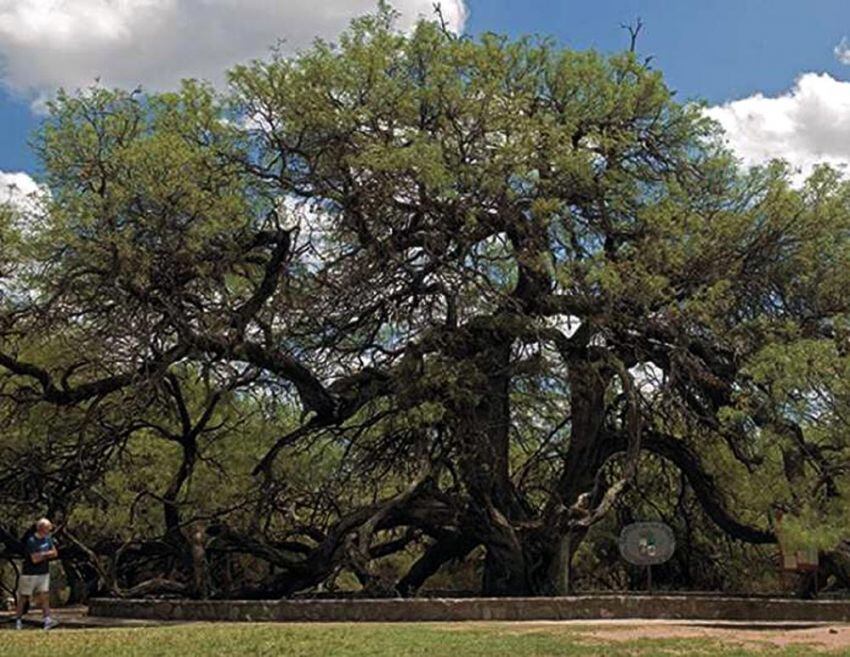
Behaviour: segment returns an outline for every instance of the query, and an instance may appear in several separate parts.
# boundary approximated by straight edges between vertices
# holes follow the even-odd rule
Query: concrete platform
[[[584,595],[568,597],[534,598],[438,598],[416,599],[231,601],[97,599],[90,601],[89,616],[94,617],[135,619],[151,621],[322,622],[512,621],[574,621],[644,619],[702,621],[733,621],[745,623],[850,623],[850,600],[802,600],[775,598],[701,597],[655,595]]]

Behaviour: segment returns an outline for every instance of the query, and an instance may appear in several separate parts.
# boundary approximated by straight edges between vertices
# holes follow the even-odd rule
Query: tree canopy
[[[661,76],[632,50],[612,56],[564,49],[547,40],[458,37],[425,20],[407,35],[395,30],[390,9],[353,21],[337,44],[320,42],[297,56],[276,55],[232,69],[226,92],[189,80],[176,92],[155,94],[98,88],[56,97],[36,141],[45,176],[35,207],[5,206],[0,214],[0,405],[7,428],[0,442],[0,540],[12,555],[21,518],[38,510],[61,518],[66,539],[62,562],[79,584],[120,595],[170,591],[200,595],[292,595],[353,577],[367,590],[415,593],[442,569],[467,559],[480,563],[480,591],[498,596],[563,591],[564,569],[598,525],[651,512],[648,501],[693,524],[742,546],[775,543],[777,511],[794,540],[816,543],[840,582],[847,460],[850,187],[835,171],[821,167],[801,186],[782,163],[745,171],[738,166],[698,104],[678,101]]]

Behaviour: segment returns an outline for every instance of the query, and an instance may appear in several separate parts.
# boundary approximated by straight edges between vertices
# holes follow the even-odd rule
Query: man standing
[[[40,518],[35,525],[35,531],[28,536],[24,545],[25,557],[21,576],[19,580],[16,619],[16,629],[22,629],[22,621],[25,605],[31,597],[42,608],[44,623],[44,629],[51,629],[59,623],[51,617],[49,602],[50,579],[49,570],[49,562],[57,557],[58,553],[51,536],[53,525],[47,518]]]

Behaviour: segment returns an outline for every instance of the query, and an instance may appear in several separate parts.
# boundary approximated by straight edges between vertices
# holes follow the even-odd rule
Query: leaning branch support
[[[744,524],[733,517],[725,507],[717,492],[717,488],[711,475],[705,471],[698,455],[683,441],[668,435],[652,431],[646,431],[644,435],[643,448],[668,460],[677,466],[685,475],[703,509],[716,525],[730,536],[741,541],[756,544],[772,544],[777,542],[776,535],[772,532],[760,529]]]

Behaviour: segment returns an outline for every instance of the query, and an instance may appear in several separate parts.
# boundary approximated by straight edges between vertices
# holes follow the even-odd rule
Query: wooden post
[[[571,534],[569,532],[559,541],[558,564],[558,572],[560,575],[560,581],[556,580],[560,595],[571,595],[571,542],[570,538]]]
[[[189,537],[193,568],[193,596],[199,599],[206,599],[208,596],[208,584],[205,542],[206,542],[205,531],[204,525],[200,522],[196,522],[190,531]]]

